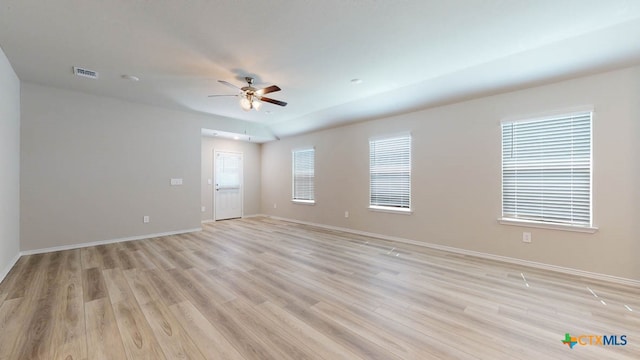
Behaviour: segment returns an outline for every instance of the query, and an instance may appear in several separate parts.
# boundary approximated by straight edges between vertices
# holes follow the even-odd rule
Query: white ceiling
[[[256,1],[252,0],[110,0],[3,0],[0,4],[0,44],[21,80],[46,85],[165,107],[260,123],[279,136],[286,136],[354,121],[391,115],[464,99],[640,63],[640,0],[627,0],[289,0]],[[285,108],[266,103],[260,112],[243,112],[234,97],[208,98],[208,94],[232,94],[233,90],[216,81],[224,80],[240,85],[247,74],[256,77],[258,87],[276,84],[283,90],[267,96],[290,103]],[[72,65],[99,71],[99,81],[72,76]],[[123,73],[140,77],[140,82],[122,80]],[[364,80],[358,85],[350,83],[355,77]]]

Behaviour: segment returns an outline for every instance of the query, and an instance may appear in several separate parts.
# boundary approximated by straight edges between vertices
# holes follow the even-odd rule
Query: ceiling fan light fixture
[[[251,110],[252,106],[252,104],[250,100],[246,97],[242,97],[240,100],[240,104],[242,108],[244,111],[248,111]]]
[[[239,96],[239,104],[244,111],[250,111],[251,109],[260,110],[264,101],[279,106],[287,106],[286,102],[281,101],[266,97],[264,95],[282,90],[276,85],[272,85],[259,89],[253,88],[254,79],[251,77],[245,77],[248,86],[239,87],[223,80],[218,80],[218,82],[239,91],[236,95],[209,95],[209,97],[234,96]]]

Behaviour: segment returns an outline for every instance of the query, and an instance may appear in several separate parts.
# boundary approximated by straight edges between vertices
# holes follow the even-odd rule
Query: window
[[[592,169],[591,156],[591,134],[592,112],[584,112],[550,118],[507,122],[502,122],[502,219],[510,219],[585,227],[592,227],[591,188]]]
[[[313,203],[314,201],[314,164],[315,150],[313,148],[309,149],[297,150],[293,151],[293,184],[292,197],[294,201]]]
[[[370,152],[370,208],[374,209],[408,211],[410,210],[411,200],[411,136],[407,134],[397,136],[381,138],[373,138],[369,140]]]

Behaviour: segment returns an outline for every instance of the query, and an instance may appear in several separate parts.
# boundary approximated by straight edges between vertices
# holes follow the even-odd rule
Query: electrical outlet
[[[205,212],[206,211],[206,207],[205,206],[201,206],[201,212]]]
[[[143,219],[143,223],[149,223],[150,221],[150,217],[148,216],[144,216]]]
[[[522,241],[526,243],[531,243],[532,241],[531,233],[529,232],[523,232],[522,237]]]
[[[345,218],[349,218],[349,211],[345,211],[344,216]]]
[[[277,205],[275,202],[273,205],[274,210],[276,207],[277,209]]]

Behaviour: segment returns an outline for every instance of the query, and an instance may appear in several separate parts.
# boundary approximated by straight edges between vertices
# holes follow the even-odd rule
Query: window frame
[[[369,140],[369,204],[368,209],[372,211],[400,214],[404,214],[408,215],[413,213],[412,194],[412,178],[413,174],[412,167],[413,138],[411,132],[399,132],[401,133],[396,133],[370,137]],[[373,166],[372,161],[374,148],[372,148],[372,143],[387,140],[399,139],[400,138],[407,138],[409,142],[408,147],[408,173],[407,195],[408,199],[408,207],[382,205],[378,204],[374,204],[372,200],[374,188],[373,175]],[[402,164],[399,166],[406,166],[407,164]],[[402,199],[398,203],[402,203]]]
[[[292,178],[291,199],[292,202],[298,204],[314,205],[316,201],[315,196],[315,147],[307,147],[303,148],[292,149],[292,170],[291,174]],[[296,187],[296,169],[296,154],[304,153],[307,152],[312,152],[312,167],[311,186],[312,188],[311,199],[297,198]]]
[[[595,115],[592,107],[577,108],[570,111],[556,112],[543,116],[539,116],[525,117],[513,119],[505,119],[500,122],[501,170],[501,217],[497,218],[500,224],[571,231],[593,233],[599,229],[594,225],[593,190],[593,175],[594,171],[593,156],[593,126]],[[537,218],[532,213],[513,216],[507,212],[505,215],[505,142],[504,129],[505,125],[523,123],[559,121],[566,121],[578,117],[584,117],[589,116],[588,135],[589,140],[588,145],[588,164],[589,174],[588,179],[589,183],[588,194],[589,198],[588,203],[588,223],[564,221],[554,221]],[[554,159],[544,158],[541,166],[549,166],[549,163],[553,163]],[[568,170],[572,170],[578,167],[573,161],[566,165]],[[548,134],[548,136],[557,136],[559,132]],[[580,192],[570,192],[571,195],[580,194]],[[578,149],[572,145],[571,150],[573,154],[573,150]],[[551,154],[550,156],[557,155],[559,154]],[[544,185],[539,187],[544,189]]]

